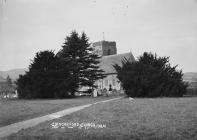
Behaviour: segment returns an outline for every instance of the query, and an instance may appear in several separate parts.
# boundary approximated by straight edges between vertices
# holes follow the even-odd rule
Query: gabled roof
[[[134,56],[133,57],[132,53],[123,53],[125,54],[120,54],[105,56],[104,55],[101,59],[100,65],[99,63],[100,69],[103,69],[106,75],[107,74],[113,74],[117,73],[113,66],[113,65],[118,64],[120,66],[122,66],[122,60],[125,58],[130,61],[133,62],[135,61]]]

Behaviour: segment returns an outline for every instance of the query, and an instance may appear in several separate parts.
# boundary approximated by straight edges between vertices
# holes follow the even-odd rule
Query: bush
[[[20,76],[16,83],[19,96],[19,98],[35,99],[36,98],[62,98],[69,97],[69,93],[72,89],[73,84],[72,82],[72,78],[68,72],[68,68],[65,67],[62,63],[61,59],[58,58],[53,52],[54,51],[43,51],[36,53],[36,55],[29,67],[29,71],[24,75],[20,75]]]
[[[130,97],[159,97],[163,96],[170,97],[175,97],[184,96],[182,95],[186,93],[186,90],[187,84],[183,82],[182,77],[183,76],[182,71],[176,70],[176,66],[172,67],[169,63],[169,57],[159,57],[158,58],[156,54],[149,53],[145,52],[142,56],[139,57],[137,61],[133,62],[128,61],[130,60],[124,59],[122,62],[122,67],[118,65],[114,65],[114,67],[118,73],[117,77],[121,82],[124,90],[126,94]]]
[[[187,88],[187,92],[186,95],[191,96],[197,96],[197,88]]]

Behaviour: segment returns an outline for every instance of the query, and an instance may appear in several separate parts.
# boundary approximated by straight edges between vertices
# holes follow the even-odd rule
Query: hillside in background
[[[188,73],[184,73],[183,78],[185,81],[197,81],[197,72],[186,72]]]
[[[5,82],[7,80],[1,76],[0,77],[0,82]]]
[[[26,73],[24,72],[28,70],[24,68],[20,68],[22,69],[14,69],[6,71],[0,71],[0,81],[3,77],[3,79],[7,79],[5,78],[9,75],[12,80],[16,80],[19,76],[19,75],[23,75]]]
[[[19,76],[20,75],[24,75],[25,73],[28,69],[26,68],[23,68],[19,69],[14,69],[6,71],[0,71],[0,81],[5,81],[6,77],[9,75],[12,80],[16,80]],[[197,81],[197,72],[186,72],[188,73],[184,73],[183,78],[184,80],[189,81]]]

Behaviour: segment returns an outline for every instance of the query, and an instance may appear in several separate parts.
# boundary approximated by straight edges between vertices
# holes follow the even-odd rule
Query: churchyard
[[[43,100],[39,99],[35,100],[15,99],[0,99],[0,127],[1,127],[14,123],[33,118],[38,117],[52,113],[59,111],[64,109],[73,107],[87,104],[97,102],[103,100],[105,100],[116,97],[114,96],[112,97],[107,97],[109,98],[103,97],[94,98],[90,97],[78,97],[71,99],[47,99]]]
[[[195,97],[191,97],[169,98],[165,97],[163,98],[137,98],[131,99],[127,98],[123,98],[115,101],[98,104],[92,106],[61,118],[46,122],[25,130],[22,130],[17,133],[3,139],[159,139],[157,140],[166,139],[186,139],[193,140],[197,139],[197,108],[196,110],[197,98]],[[51,108],[51,105],[58,106],[64,106],[69,103],[73,105],[80,104],[85,101],[89,102],[91,101],[87,99],[81,100],[76,99],[75,104],[73,100],[41,101],[21,101],[24,102],[28,102],[37,109],[36,104],[38,103],[43,105],[42,109]],[[96,98],[92,100],[99,100],[99,98]]]

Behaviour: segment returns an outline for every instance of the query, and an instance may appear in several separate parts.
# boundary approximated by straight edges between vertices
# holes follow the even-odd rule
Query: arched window
[[[112,85],[115,86],[116,86],[116,81],[113,77],[112,81]]]
[[[105,82],[105,86],[108,86],[108,80],[106,78]]]

